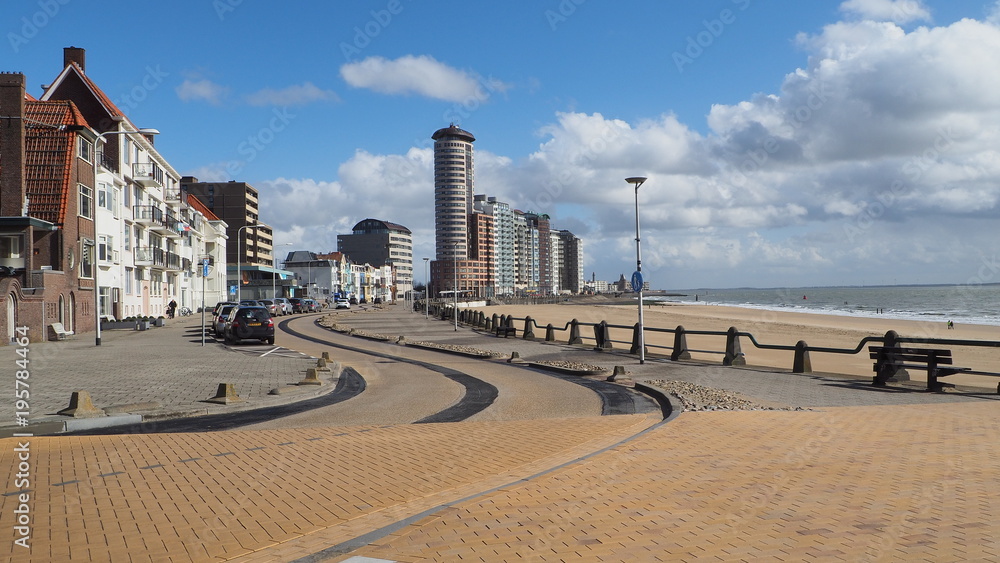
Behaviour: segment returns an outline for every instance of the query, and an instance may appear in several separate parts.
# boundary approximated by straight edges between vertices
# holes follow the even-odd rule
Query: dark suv
[[[292,307],[292,313],[302,313],[309,312],[308,304],[306,303],[306,299],[300,298],[289,298],[288,300]]]
[[[273,345],[275,341],[274,324],[271,316],[267,308],[260,306],[243,306],[235,308],[231,311],[225,327],[225,340],[227,344],[235,344],[243,340],[254,339]]]

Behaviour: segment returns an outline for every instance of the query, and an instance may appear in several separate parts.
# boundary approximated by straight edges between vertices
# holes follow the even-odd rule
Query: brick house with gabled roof
[[[5,313],[0,315],[0,333],[10,339],[16,335],[16,327],[26,327],[30,339],[35,342],[53,336],[52,323],[61,323],[65,330],[79,333],[94,330],[96,321],[94,284],[95,246],[93,214],[95,177],[94,146],[97,135],[72,101],[40,101],[26,94],[24,74],[3,72],[0,76],[0,267],[0,297],[5,303]]]

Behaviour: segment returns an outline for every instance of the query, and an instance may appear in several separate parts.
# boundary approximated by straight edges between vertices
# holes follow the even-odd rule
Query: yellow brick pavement
[[[625,445],[538,478],[481,497],[427,517],[351,554],[400,561],[522,561],[526,560],[637,561],[841,560],[846,561],[1000,561],[1000,505],[995,485],[1000,474],[1000,402],[968,404],[828,408],[817,412],[735,412],[689,413]]]
[[[29,442],[31,530],[31,552],[13,543],[14,511],[19,503],[14,484],[19,465],[15,455],[18,439],[0,440],[0,460],[7,494],[0,498],[0,519],[11,539],[0,546],[0,559],[23,561],[220,561],[258,553],[257,560],[280,561],[308,554],[419,513],[531,475],[615,443],[657,422],[655,415],[529,421],[294,429],[210,433],[31,438]]]

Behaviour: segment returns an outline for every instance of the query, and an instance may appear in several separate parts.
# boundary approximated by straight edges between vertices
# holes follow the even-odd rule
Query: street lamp
[[[237,228],[237,259],[238,257],[236,277],[237,285],[237,296],[236,301],[241,302],[241,288],[242,284],[241,271],[242,254],[240,250],[240,243],[241,239],[240,235],[240,231],[249,228],[258,228],[258,225],[245,225]]]
[[[638,287],[638,346],[639,350],[640,364],[644,364],[645,356],[645,351],[643,321],[643,282],[641,271],[640,235],[639,220],[638,193],[640,186],[648,179],[644,177],[631,177],[626,179],[626,182],[634,185],[635,197],[636,237],[636,257],[637,268],[632,280],[634,290]]]
[[[425,289],[424,293],[425,307],[425,321],[429,316],[429,281],[428,270],[429,258],[425,257],[423,259],[425,263]]]
[[[99,260],[95,260],[95,264],[93,274],[96,291],[95,296],[96,325],[95,338],[95,346],[101,346],[102,342],[101,323],[102,311],[99,278],[100,265]],[[110,131],[99,134],[97,139],[102,140],[106,140],[106,136],[113,135],[128,135],[132,134],[149,135],[156,135],[160,133],[159,130],[151,128],[143,128],[136,131]],[[98,211],[94,205],[93,212],[93,220],[95,239],[95,243],[99,241],[100,232],[98,228]],[[98,165],[97,159],[94,159],[95,173]],[[106,244],[105,253],[110,252]],[[110,194],[106,194],[106,198],[110,198]]]

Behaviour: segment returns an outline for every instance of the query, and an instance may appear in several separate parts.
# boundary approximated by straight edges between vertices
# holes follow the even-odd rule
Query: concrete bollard
[[[522,332],[522,338],[528,340],[534,340],[535,336],[533,330],[535,322],[530,316],[526,316],[524,323],[524,328]]]
[[[616,365],[614,367],[612,375],[607,378],[607,381],[613,382],[617,380],[617,378],[622,377],[622,378],[626,377],[626,374],[624,366]]]
[[[806,342],[801,340],[796,343],[794,355],[792,373],[812,373],[811,362],[808,349]]]
[[[406,341],[405,336],[401,335],[397,337],[396,343],[400,345],[406,345]]]
[[[671,358],[672,361],[685,360],[690,360],[691,356],[686,341],[686,331],[682,325],[678,325],[675,330],[674,337],[674,343]]]
[[[328,366],[327,360],[323,358],[317,360],[316,371],[331,372],[331,370]]]
[[[242,400],[235,391],[235,385],[231,383],[220,383],[215,396],[208,399],[205,402],[220,404],[230,404],[243,401]]]
[[[583,341],[580,335],[580,329],[578,320],[574,318],[570,324],[570,335],[568,340],[568,344],[573,345],[582,344]]]
[[[94,405],[91,397],[88,391],[80,390],[72,393],[68,408],[58,411],[59,415],[67,416],[75,418],[84,418],[105,416],[105,412]]]
[[[519,352],[515,351],[511,353],[511,357],[506,361],[509,363],[523,363],[519,355]]]
[[[727,340],[725,356],[723,360],[723,365],[728,366],[739,366],[746,365],[745,356],[741,350],[738,331],[735,327],[730,327],[727,332]]]
[[[321,358],[325,360],[329,363],[332,359],[330,355],[330,353],[325,351],[326,352],[322,352],[321,357]]]
[[[306,378],[298,383],[298,385],[322,385],[322,381],[318,378],[318,370],[314,368],[310,368],[306,370]]]

